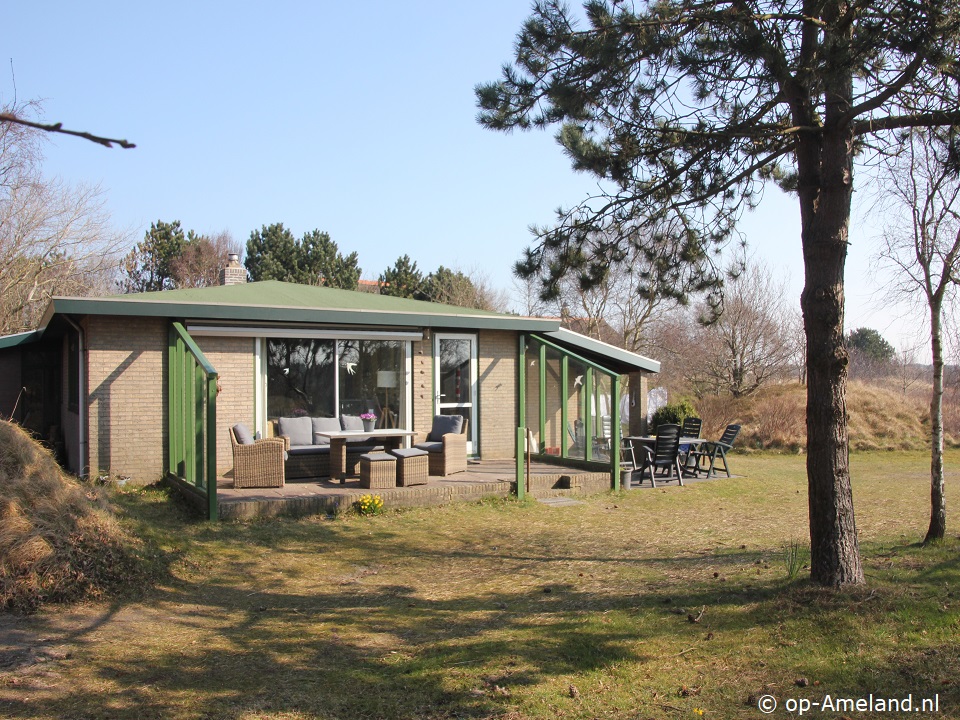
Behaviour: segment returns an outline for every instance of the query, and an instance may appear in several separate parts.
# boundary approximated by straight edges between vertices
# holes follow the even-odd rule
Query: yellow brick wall
[[[244,423],[252,432],[256,430],[255,405],[255,340],[251,338],[201,337],[195,338],[201,350],[218,373],[219,391],[217,402],[217,468],[220,475],[233,468],[232,450],[227,429],[238,423]]]
[[[166,427],[167,419],[164,400],[166,383],[165,354],[167,343],[167,323],[164,319],[96,316],[89,316],[85,322],[87,332],[88,450],[89,473],[93,475],[102,472],[130,477],[137,482],[150,483],[162,477],[166,448]]]
[[[516,332],[502,331],[480,331],[478,341],[479,403],[479,453],[483,459],[496,459],[513,458],[515,454],[515,435],[518,424],[518,381],[517,377],[518,339]]]
[[[162,475],[167,446],[166,383],[167,320],[163,319],[92,316],[86,320],[88,389],[89,461],[91,474],[99,471],[128,476],[140,482],[152,482]],[[477,452],[486,459],[514,457],[515,431],[518,422],[517,337],[515,332],[483,331],[478,334],[479,383],[478,412],[479,434]],[[218,397],[217,464],[220,473],[232,468],[232,457],[227,428],[240,421],[255,427],[254,339],[200,337],[197,343],[220,375],[220,393]],[[433,337],[427,330],[422,341],[412,345],[413,430],[429,431],[433,415]]]
[[[430,331],[426,329],[422,341],[412,343],[412,381],[413,385],[412,400],[412,411],[413,425],[412,430],[425,433],[429,432],[432,424],[433,413],[433,339]]]

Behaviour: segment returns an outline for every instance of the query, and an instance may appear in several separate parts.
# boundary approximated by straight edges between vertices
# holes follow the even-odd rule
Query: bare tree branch
[[[12,123],[49,132],[65,134],[86,139],[109,148],[116,144],[125,149],[136,148],[135,144],[131,143],[124,139],[116,139],[99,136],[84,132],[69,130],[62,127],[62,123],[46,124],[33,122],[19,117],[10,113],[4,112],[0,114],[0,122]]]

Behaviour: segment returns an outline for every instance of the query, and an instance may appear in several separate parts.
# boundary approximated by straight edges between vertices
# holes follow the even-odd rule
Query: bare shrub
[[[696,408],[703,422],[701,436],[709,438],[719,438],[726,426],[732,424],[742,424],[740,412],[742,403],[735,402],[728,396],[707,395],[696,400]]]
[[[695,401],[695,407],[704,421],[703,435],[709,438],[718,437],[727,424],[737,423],[743,426],[737,444],[737,450],[766,450],[800,452],[806,451],[806,387],[796,382],[765,387],[750,397],[706,396]],[[921,449],[929,447],[929,410],[920,388],[905,395],[895,385],[881,386],[852,381],[847,394],[848,428],[851,450],[884,450]],[[950,423],[949,430],[953,438],[960,436],[960,410],[955,403],[948,403]]]
[[[762,398],[758,398],[754,405],[754,409],[749,436],[756,445],[763,448],[788,450],[794,452],[804,449],[806,444],[805,397],[798,393],[771,392]]]

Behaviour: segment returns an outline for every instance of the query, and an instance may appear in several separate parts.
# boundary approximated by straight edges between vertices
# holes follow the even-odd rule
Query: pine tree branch
[[[129,142],[124,139],[115,139],[98,136],[86,132],[74,131],[62,128],[62,123],[46,124],[38,123],[20,118],[15,115],[6,112],[0,114],[0,122],[12,123],[21,125],[50,132],[65,134],[86,139],[112,149],[114,143],[125,149],[136,148],[135,144]]]
[[[897,116],[888,116],[879,118],[862,120],[854,123],[854,134],[858,136],[887,130],[904,129],[924,127],[945,127],[960,125],[960,110],[952,111],[938,111]]]

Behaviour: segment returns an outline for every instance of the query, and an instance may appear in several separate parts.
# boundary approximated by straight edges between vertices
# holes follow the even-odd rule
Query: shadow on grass
[[[412,543],[387,522],[362,527],[335,523],[270,521],[243,526],[197,525],[184,542],[213,545],[237,557],[230,562],[229,577],[170,582],[134,606],[116,603],[71,632],[62,632],[54,617],[37,619],[39,630],[73,646],[84,667],[71,670],[69,659],[59,671],[70,679],[58,692],[36,683],[2,691],[0,709],[7,717],[203,718],[310,717],[337,718],[475,718],[506,715],[526,688],[596,673],[616,674],[620,668],[645,676],[657,667],[667,679],[647,680],[652,685],[684,682],[689,649],[700,648],[733,667],[729,684],[739,692],[737,672],[748,669],[782,688],[792,675],[809,674],[821,684],[792,695],[810,697],[828,690],[855,694],[940,691],[940,713],[957,708],[960,700],[951,679],[960,667],[959,653],[952,643],[922,641],[924,630],[941,636],[958,623],[950,588],[958,587],[960,562],[954,550],[926,554],[911,548],[864,549],[878,578],[869,588],[839,593],[784,579],[782,568],[772,567],[776,551],[720,551],[684,557],[630,557],[622,553],[522,551],[501,547],[493,537],[469,547],[446,548]],[[303,580],[295,593],[287,582],[271,579],[249,551],[257,548],[277,557],[333,547],[339,543],[367,562],[336,582]],[[378,574],[378,567],[397,569],[415,560],[431,568],[459,562],[468,567],[498,565],[505,576],[516,578],[506,589],[424,594],[422,582],[396,582],[397,572]],[[574,569],[586,565],[631,578],[640,570],[635,587],[603,586]],[[876,648],[876,627],[886,622],[896,637],[889,647]],[[809,658],[811,646],[830,647]]]

